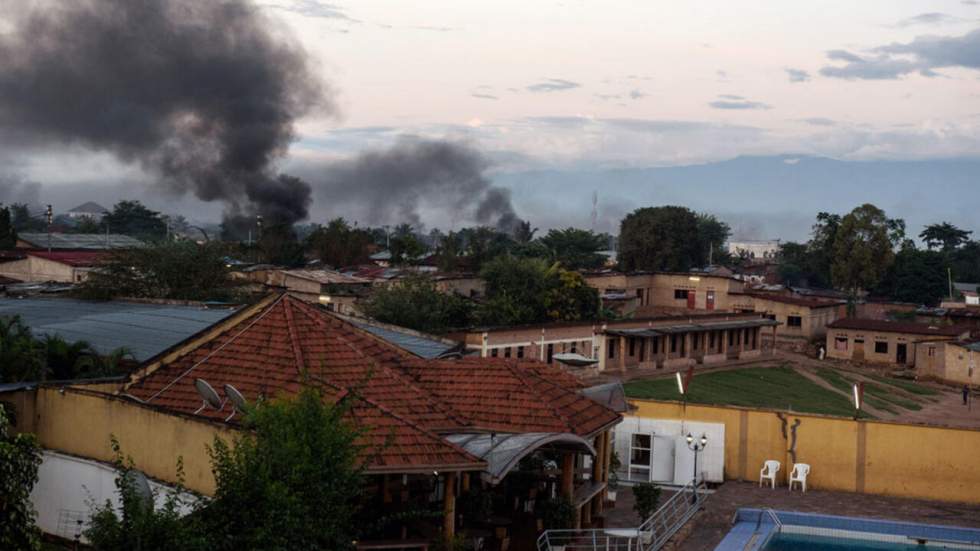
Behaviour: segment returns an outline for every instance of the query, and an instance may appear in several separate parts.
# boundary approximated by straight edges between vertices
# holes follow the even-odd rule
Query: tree
[[[725,247],[726,243],[731,235],[731,227],[726,223],[718,220],[716,216],[706,213],[700,213],[696,215],[697,221],[697,237],[699,249],[698,264],[704,266],[712,263],[717,264],[723,264],[729,255]]]
[[[21,320],[19,316],[0,317],[0,382],[40,381],[45,375],[44,350],[40,342],[35,339],[30,330]]]
[[[949,253],[949,260],[953,276],[957,281],[976,282],[980,281],[980,241],[971,240]]]
[[[930,250],[938,247],[943,251],[948,252],[956,249],[969,241],[969,236],[974,232],[963,230],[947,222],[943,222],[940,224],[932,224],[926,226],[919,236]]]
[[[874,292],[899,301],[933,306],[938,304],[949,290],[946,275],[946,259],[942,253],[929,250],[919,250],[913,247],[905,247],[896,254],[894,262]]]
[[[281,398],[256,405],[245,417],[245,430],[236,437],[232,445],[216,438],[210,452],[216,483],[214,498],[201,513],[201,520],[210,535],[210,543],[215,551],[237,551],[245,549],[285,550],[290,549],[352,549],[358,528],[353,521],[363,493],[363,465],[359,457],[358,432],[344,417],[354,397],[338,405],[327,404],[319,391],[307,387],[291,399]]]
[[[8,250],[16,248],[17,238],[17,234],[12,221],[10,208],[0,205],[0,250]]]
[[[530,221],[519,221],[515,227],[513,233],[513,238],[516,243],[523,244],[529,243],[534,240],[534,235],[538,230],[538,228],[532,228]]]
[[[462,245],[459,234],[451,231],[448,234],[444,235],[437,245],[435,254],[439,270],[446,272],[453,272],[459,269],[460,265]]]
[[[634,509],[643,521],[649,518],[656,510],[660,499],[661,489],[653,483],[647,482],[634,486],[634,496],[635,498]]]
[[[305,260],[303,246],[299,241],[294,227],[291,223],[270,221],[263,229],[257,243],[260,262],[290,267],[295,267],[303,265]]]
[[[105,299],[121,296],[128,297],[189,300],[228,299],[236,294],[237,286],[230,276],[224,259],[226,251],[220,243],[197,244],[192,242],[163,242],[157,244],[131,249],[120,249],[112,252],[98,270],[91,272],[88,278],[79,288],[80,295],[86,298]]]
[[[698,220],[696,215],[687,208],[676,206],[641,208],[624,217],[620,228],[618,258],[621,270],[628,271],[642,270],[655,271],[686,271],[699,263],[701,251],[698,239]]]
[[[124,234],[143,240],[154,241],[163,239],[167,233],[167,228],[166,224],[158,212],[148,209],[139,201],[132,201],[124,200],[115,204],[112,210],[104,215],[101,225],[111,233]]]
[[[450,329],[470,326],[472,307],[470,302],[463,297],[440,292],[431,277],[419,274],[414,274],[402,279],[397,280],[390,286],[375,290],[367,301],[361,305],[362,311],[368,316],[382,322],[407,327],[421,332],[439,333]]]
[[[400,233],[391,237],[390,244],[391,262],[395,265],[415,264],[426,254],[427,250],[426,246],[412,233]]]
[[[38,470],[41,463],[41,452],[35,437],[29,434],[12,434],[5,405],[0,404],[0,549],[37,550],[41,548],[40,531],[34,523],[35,513],[30,502],[30,493],[38,478]]]
[[[824,212],[820,212],[811,231],[811,239],[808,244],[810,259],[807,271],[812,279],[810,285],[821,287],[829,287],[833,284],[832,273],[832,265],[835,258],[834,247],[837,235],[842,219],[840,215]]]
[[[470,269],[476,271],[481,270],[484,263],[491,259],[510,252],[514,245],[513,240],[507,235],[489,227],[481,226],[460,229],[459,234]]]
[[[862,290],[874,288],[881,280],[895,259],[889,234],[889,220],[882,210],[870,204],[865,204],[856,208],[842,218],[834,240],[833,252],[834,256],[831,271],[833,282],[838,288],[846,290],[855,298]]]
[[[12,223],[15,229],[20,232],[40,232],[46,229],[46,221],[42,215],[31,215],[30,208],[26,203],[12,203],[10,208],[12,219]]]
[[[808,284],[808,276],[811,260],[808,245],[794,242],[786,242],[781,244],[779,254],[779,267],[778,271],[780,279],[785,285],[796,286],[804,286]]]
[[[600,303],[597,290],[588,285],[580,274],[561,268],[558,263],[551,264],[541,259],[500,256],[486,263],[480,273],[486,284],[486,299],[478,314],[480,323],[492,325],[514,325],[552,321],[590,320],[598,318]]]
[[[177,458],[177,487],[166,491],[162,506],[155,506],[155,494],[145,495],[136,482],[141,474],[137,471],[131,457],[124,460],[119,442],[113,436],[110,443],[116,457],[112,463],[117,472],[115,484],[121,506],[118,510],[109,499],[104,504],[94,506],[89,525],[84,533],[94,551],[203,551],[210,548],[207,544],[207,532],[194,522],[193,518],[182,518],[181,509],[193,505],[184,500],[182,460]]]
[[[594,233],[590,231],[570,227],[562,230],[554,229],[550,230],[545,237],[540,239],[541,244],[547,249],[551,260],[560,262],[563,267],[574,270],[599,268],[604,264],[606,257],[598,252],[607,248],[608,236]]]
[[[94,365],[98,360],[98,354],[88,342],[82,340],[70,343],[58,335],[45,335],[41,340],[45,353],[46,364],[51,378],[55,380],[68,380],[76,378],[80,372],[87,366]]]
[[[344,218],[334,218],[325,226],[316,226],[306,241],[306,248],[317,258],[327,265],[334,267],[342,267],[369,262],[370,248],[373,243],[373,237],[368,231],[350,226]]]

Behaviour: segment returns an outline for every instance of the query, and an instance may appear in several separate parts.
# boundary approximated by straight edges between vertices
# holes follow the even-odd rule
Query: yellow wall
[[[980,470],[975,467],[976,458],[980,456],[980,430],[957,429],[784,413],[787,423],[787,436],[791,436],[790,429],[797,419],[796,461],[812,465],[808,485],[813,488],[980,504]],[[681,403],[632,400],[637,416],[661,419],[681,419],[725,424],[725,478],[757,481],[764,460],[775,459],[782,463],[783,484],[792,464],[788,440],[783,438],[778,412],[732,407],[689,405],[685,407]]]
[[[216,435],[231,443],[233,433],[226,428],[161,412],[102,394],[66,388],[62,394],[58,389],[41,388],[36,391],[33,424],[32,428],[44,448],[93,459],[108,462],[114,459],[110,444],[110,433],[119,440],[124,455],[133,457],[136,467],[151,477],[168,482],[174,481],[177,456],[183,456],[186,488],[206,494],[213,493],[215,484],[205,446],[211,444]]]

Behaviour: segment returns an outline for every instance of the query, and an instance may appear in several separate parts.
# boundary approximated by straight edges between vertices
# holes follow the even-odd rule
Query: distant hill
[[[980,233],[980,159],[961,159],[912,161],[846,161],[804,156],[758,156],[690,166],[591,170],[545,170],[495,174],[494,181],[512,190],[519,213],[531,219],[535,226],[544,228],[571,224],[589,227],[592,191],[599,191],[599,231],[611,231],[625,213],[642,206],[676,204],[717,214],[730,223],[741,238],[762,238],[805,239],[818,211],[845,212],[868,201],[907,221],[910,234],[918,234],[924,224],[945,220]]]

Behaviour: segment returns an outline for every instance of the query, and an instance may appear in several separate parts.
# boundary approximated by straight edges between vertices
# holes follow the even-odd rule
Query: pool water
[[[793,534],[779,533],[774,536],[765,547],[763,551],[914,551],[922,551],[928,549],[939,549],[935,547],[919,545],[915,542],[905,543],[888,542],[801,534]]]

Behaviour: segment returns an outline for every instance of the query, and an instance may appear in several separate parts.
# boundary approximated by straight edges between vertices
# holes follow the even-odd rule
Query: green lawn
[[[936,396],[940,394],[938,390],[918,384],[914,382],[895,378],[876,375],[868,375],[866,376],[877,381],[883,383],[899,388],[913,394],[927,396]]]
[[[817,368],[817,375],[826,381],[834,387],[850,395],[853,390],[853,380],[845,377],[836,370],[828,368]],[[886,401],[882,400],[870,395],[866,391],[865,402],[873,408],[895,414],[899,413],[893,405]]]
[[[694,375],[687,401],[694,403],[785,409],[801,412],[853,417],[854,409],[848,399],[807,379],[786,366],[774,368],[747,368]],[[681,400],[674,378],[630,381],[624,385],[628,397],[641,399]]]

